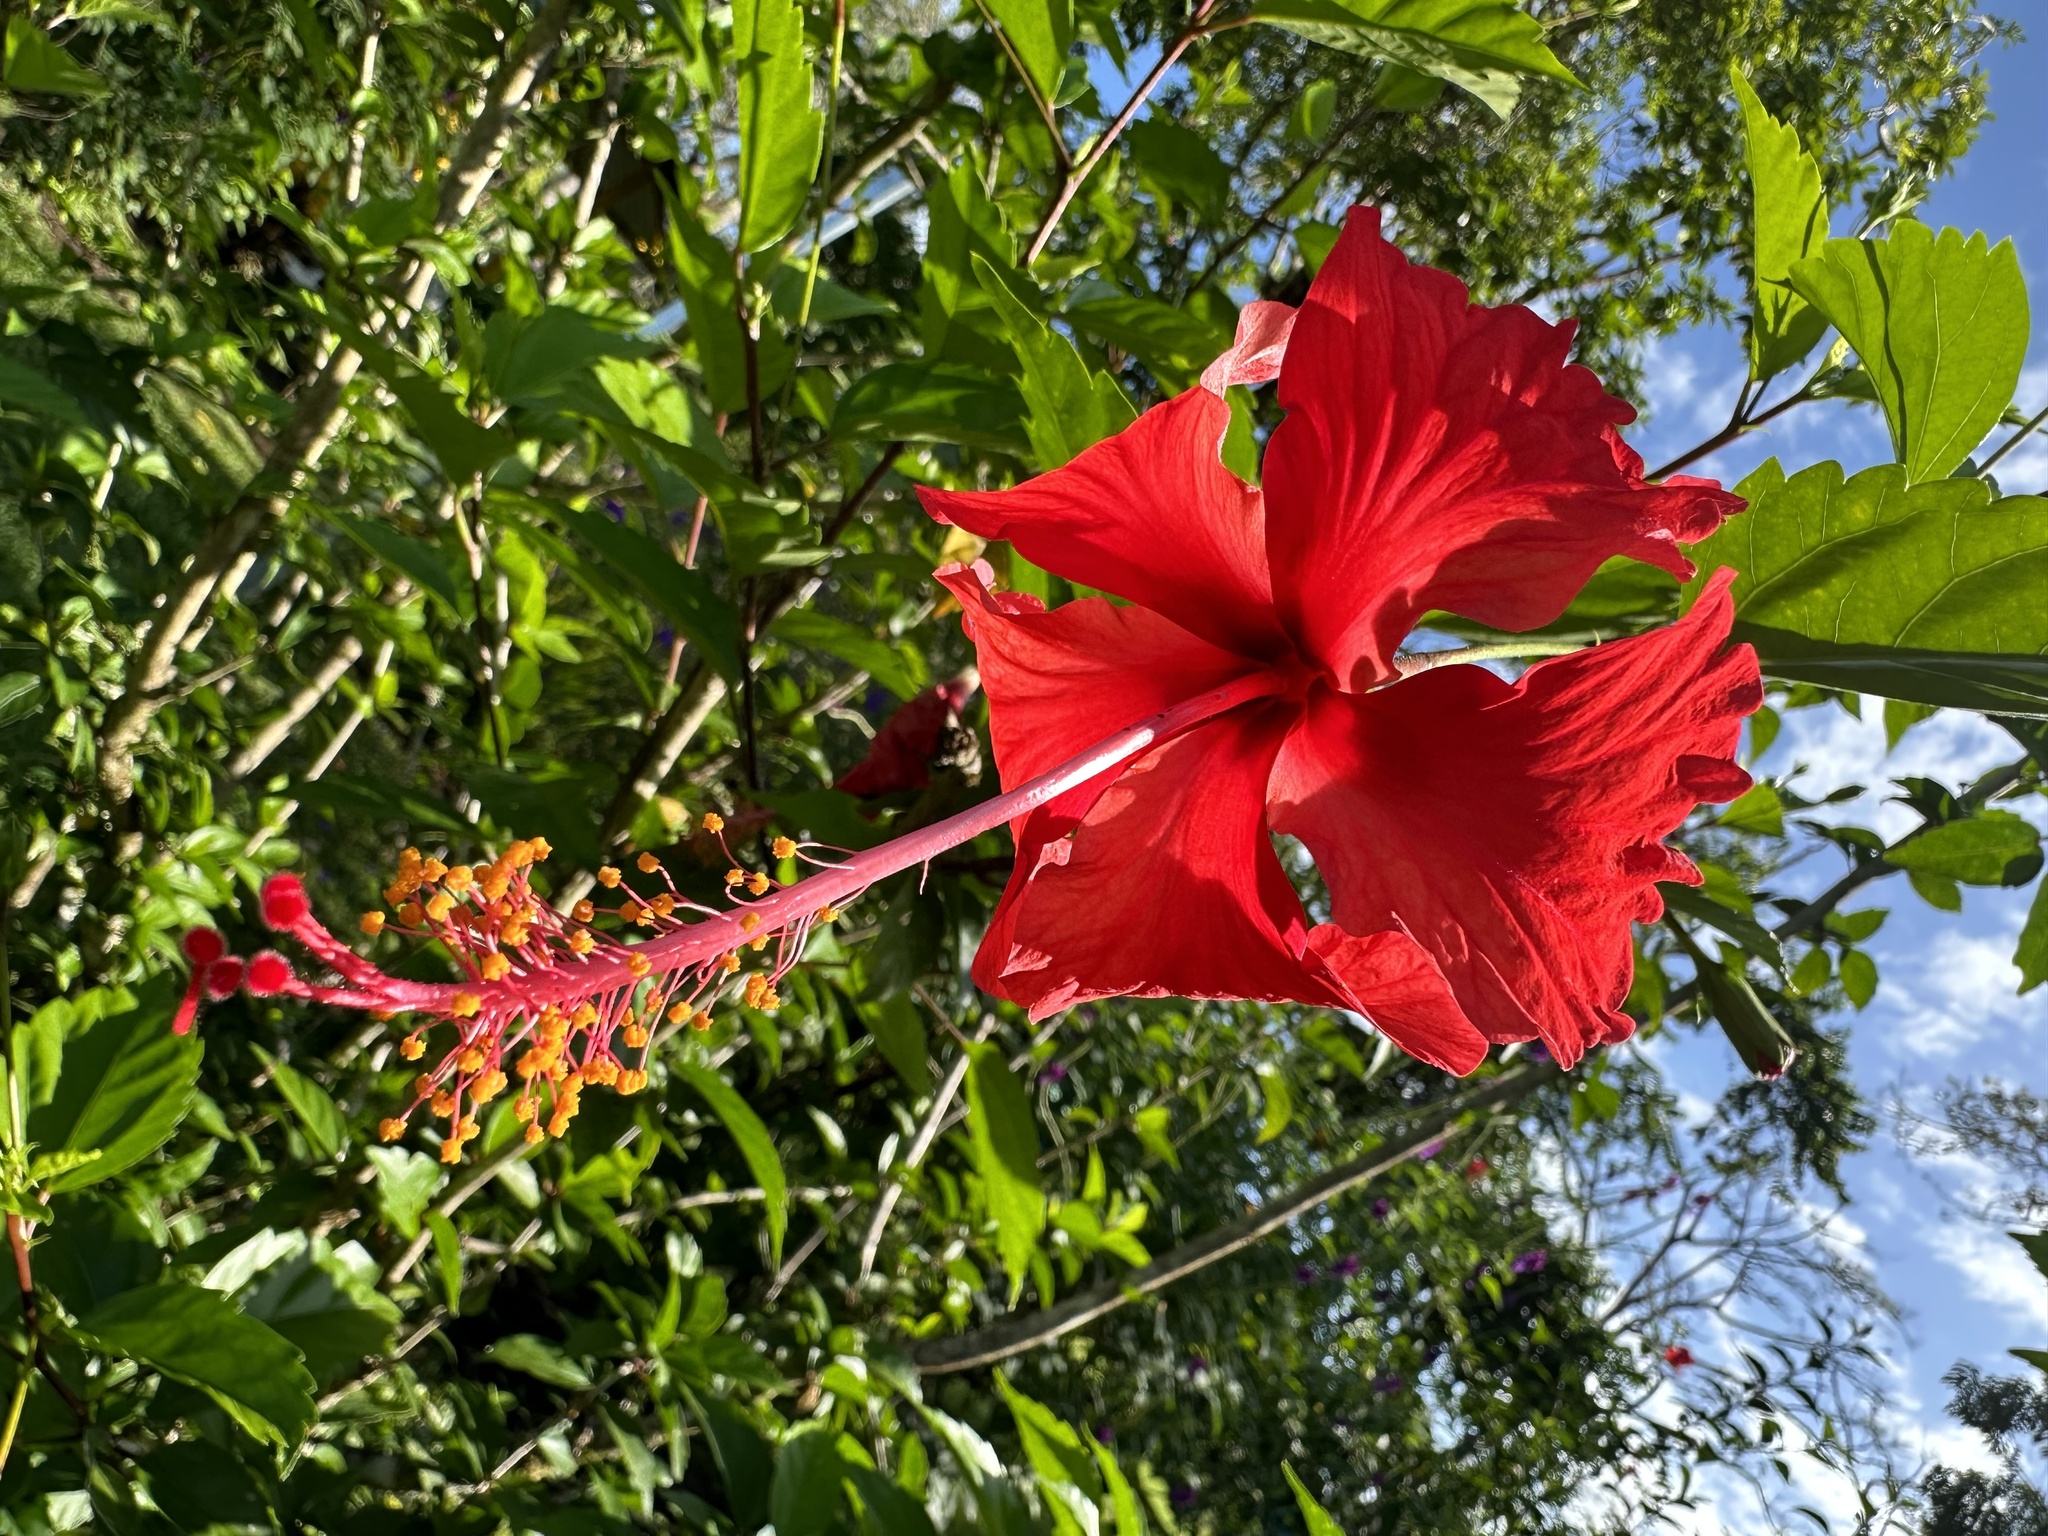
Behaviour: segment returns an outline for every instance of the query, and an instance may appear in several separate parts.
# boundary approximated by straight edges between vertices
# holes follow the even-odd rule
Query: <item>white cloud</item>
[[[2020,1245],[2002,1232],[1968,1220],[1927,1224],[1921,1230],[1921,1239],[1928,1253],[1960,1276],[1964,1290],[1973,1298],[2003,1313],[2013,1336],[2035,1344],[2048,1344],[2048,1281],[2037,1271]]]

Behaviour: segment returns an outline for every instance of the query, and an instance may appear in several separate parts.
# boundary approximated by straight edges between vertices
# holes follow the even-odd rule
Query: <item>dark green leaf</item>
[[[771,1134],[758,1115],[734,1089],[710,1069],[690,1062],[680,1065],[678,1073],[713,1110],[728,1129],[765,1195],[765,1215],[774,1263],[779,1264],[787,1219],[788,1195],[786,1177]]]
[[[574,530],[618,574],[640,589],[684,636],[697,645],[714,668],[729,681],[737,681],[740,672],[739,619],[732,606],[719,596],[704,573],[684,566],[668,549],[641,533],[614,522],[603,513],[562,509],[559,515],[564,525]]]
[[[297,1118],[316,1157],[323,1159],[334,1159],[346,1144],[347,1130],[345,1119],[332,1098],[320,1085],[257,1046],[257,1053],[266,1063],[272,1081]]]
[[[1886,856],[1889,862],[1903,869],[1976,885],[2014,884],[2015,866],[2032,860],[2026,879],[2039,867],[2040,837],[2033,825],[2011,811],[1985,810],[1965,819],[1937,825],[1903,842]]]
[[[919,1009],[907,992],[899,992],[863,1007],[862,1016],[883,1055],[913,1092],[924,1093],[930,1084],[927,1032]]]
[[[90,421],[77,401],[69,394],[41,373],[10,357],[0,354],[0,405],[36,412],[81,428],[90,427]]]
[[[2025,282],[2010,240],[1990,249],[1982,233],[1967,238],[1952,228],[1936,234],[1913,220],[1900,220],[1885,239],[1829,240],[1818,255],[1793,263],[1790,280],[1800,295],[1822,312],[1851,343],[1872,378],[1889,426],[1897,459],[1913,482],[1940,480],[1962,462],[1993,427],[2012,398],[2027,348],[2029,317]]]
[[[841,439],[872,438],[951,443],[1021,454],[1031,446],[1023,425],[1024,402],[1012,382],[963,365],[910,362],[885,365],[862,375],[841,396],[834,411],[833,434]]]
[[[441,601],[451,616],[463,617],[465,580],[452,556],[438,545],[405,534],[379,521],[333,513],[332,520],[373,554]]]
[[[316,1380],[324,1384],[354,1370],[365,1358],[387,1351],[400,1314],[396,1305],[377,1291],[377,1267],[359,1248],[351,1250],[361,1267],[353,1269],[321,1239],[270,1270],[240,1299],[244,1312],[270,1326],[298,1349]]]
[[[41,708],[45,687],[42,678],[30,673],[13,672],[0,675],[0,729],[12,726],[33,716]]]
[[[517,441],[506,431],[483,427],[469,417],[437,381],[418,373],[395,373],[384,381],[404,406],[422,440],[450,479],[461,484],[488,471],[515,449]]]
[[[205,1390],[249,1432],[289,1450],[299,1443],[316,1416],[311,1395],[314,1383],[295,1348],[273,1329],[240,1311],[214,1291],[180,1282],[162,1282],[118,1296],[80,1318],[76,1331],[100,1347]]]
[[[1878,972],[1874,961],[1862,950],[1850,950],[1842,955],[1837,971],[1845,994],[1856,1008],[1860,1010],[1868,1005],[1874,996],[1878,985]]]
[[[1208,220],[1220,217],[1230,202],[1231,171],[1205,137],[1157,113],[1132,125],[1124,135],[1142,182],[1172,205],[1191,210]]]
[[[18,14],[9,18],[6,31],[4,71],[0,71],[0,83],[11,90],[32,93],[94,97],[106,94],[110,87],[101,75],[78,64],[25,15]]]
[[[592,1385],[591,1379],[583,1368],[565,1355],[558,1345],[534,1335],[521,1333],[500,1338],[484,1352],[484,1358],[495,1365],[522,1372],[550,1385],[565,1389],[586,1389]]]
[[[792,608],[776,619],[769,632],[790,644],[836,656],[868,674],[900,699],[909,700],[922,690],[928,679],[921,656],[845,621],[809,608]]]
[[[1027,409],[1026,428],[1040,470],[1057,469],[1094,444],[1130,425],[1136,414],[1113,377],[1090,370],[1067,338],[1056,334],[1017,298],[993,266],[976,256],[976,274],[1003,321],[1024,370],[1020,390]]]
[[[862,1536],[936,1536],[928,1515],[920,1502],[879,1472],[856,1465],[847,1469],[863,1507]]]
[[[2018,942],[2014,962],[2021,972],[2021,980],[2018,991],[2024,994],[2048,979],[2048,881],[2043,881],[2036,891]]]
[[[426,1207],[443,1180],[443,1170],[437,1159],[397,1147],[373,1146],[365,1152],[375,1171],[379,1215],[392,1229],[409,1241],[417,1236]]]
[[[770,1517],[777,1536],[823,1536],[832,1526],[837,1512],[844,1469],[830,1431],[822,1427],[793,1435],[778,1451],[770,1491]]]
[[[744,1530],[756,1530],[770,1520],[773,1451],[767,1441],[734,1407],[717,1397],[692,1397],[692,1404],[708,1439],[733,1514]]]

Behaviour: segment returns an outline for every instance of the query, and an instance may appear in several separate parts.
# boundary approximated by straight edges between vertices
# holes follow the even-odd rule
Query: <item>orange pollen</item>
[[[785,836],[781,836],[774,839],[771,845],[771,851],[776,859],[787,859],[793,857],[797,851],[797,844],[791,839]]]
[[[744,932],[751,933],[761,926],[762,921],[758,914],[753,912],[747,912],[740,918],[740,927]]]
[[[835,921],[840,917],[841,913],[838,907],[829,904],[820,908],[817,914],[818,920],[827,923]]]
[[[756,872],[748,875],[745,883],[748,890],[752,895],[759,896],[765,894],[770,885],[769,876]]]
[[[707,1011],[699,1011],[692,1015],[690,1022],[693,1029],[700,1031],[708,1030],[713,1023],[712,1016]]]
[[[400,1044],[399,1051],[402,1058],[409,1061],[419,1060],[424,1054],[425,1042],[420,1034],[416,1033],[405,1038]]]
[[[514,1115],[516,1120],[522,1123],[529,1123],[533,1121],[538,1111],[538,1101],[530,1097],[521,1097],[514,1103]]]
[[[362,914],[359,920],[360,931],[365,935],[374,937],[382,932],[386,922],[386,915],[381,911],[369,911]]]
[[[613,866],[606,865],[600,868],[596,877],[599,884],[609,889],[617,887],[620,883],[622,876],[621,870]]]
[[[620,1071],[615,1085],[616,1091],[623,1095],[635,1094],[646,1085],[647,1075],[644,1071],[637,1069],[625,1069]]]
[[[459,1018],[475,1017],[480,1011],[482,1000],[479,995],[472,993],[457,993],[449,1009],[452,1015]]]
[[[454,898],[444,892],[435,895],[428,900],[425,907],[426,914],[434,922],[445,922],[455,905]]]
[[[434,1095],[429,1106],[432,1113],[440,1117],[453,1116],[456,1106],[455,1095],[447,1090]]]
[[[651,972],[652,968],[651,963],[642,955],[636,953],[629,955],[627,961],[627,967],[630,974],[636,979],[643,978]]]
[[[708,833],[716,834],[723,831],[726,824],[723,817],[719,813],[713,812],[705,812],[701,819],[702,830]]]
[[[480,973],[485,980],[490,981],[500,980],[511,972],[511,964],[508,958],[500,953],[491,953],[484,956],[479,967]]]
[[[595,914],[595,908],[593,903],[586,898],[575,903],[572,909],[571,916],[575,921],[587,923],[593,919]]]
[[[598,1015],[596,1007],[587,1001],[580,1005],[571,1017],[571,1021],[577,1029],[586,1029],[597,1023]]]
[[[407,900],[397,907],[397,915],[401,923],[409,927],[417,927],[424,917],[420,904]]]
[[[428,858],[424,863],[421,869],[421,875],[425,881],[439,881],[448,871],[448,866],[438,858]]]
[[[551,844],[543,837],[536,837],[529,840],[527,846],[530,857],[533,862],[545,862],[550,856],[552,852]]]
[[[508,1084],[508,1077],[500,1070],[494,1069],[480,1076],[472,1086],[472,1096],[479,1105],[490,1102],[502,1093]]]
[[[457,1054],[456,1063],[459,1070],[464,1073],[475,1073],[481,1069],[485,1059],[483,1051],[474,1045],[463,1049]]]
[[[675,899],[665,893],[656,897],[651,904],[652,909],[658,916],[666,918],[673,913],[675,905]]]
[[[733,886],[741,884],[747,877],[747,872],[741,868],[733,867],[726,872],[724,879],[727,886]]]
[[[643,916],[643,909],[635,902],[629,900],[623,904],[619,910],[619,915],[623,921],[630,923],[639,923]]]
[[[722,968],[726,974],[736,974],[741,968],[741,960],[735,951],[726,955],[721,963]]]
[[[579,957],[586,956],[595,948],[595,940],[591,934],[586,931],[578,931],[570,936],[569,943],[571,949]]]
[[[407,1128],[406,1121],[400,1118],[391,1117],[382,1119],[379,1124],[379,1136],[384,1143],[395,1142],[403,1137]]]
[[[474,872],[470,866],[458,865],[449,869],[444,882],[445,887],[450,891],[460,894],[468,890],[474,881]]]
[[[667,1018],[670,1023],[680,1024],[689,1017],[692,1011],[690,1005],[685,1002],[677,1002],[668,1009]]]
[[[636,1023],[626,1026],[621,1032],[621,1039],[629,1049],[638,1049],[645,1046],[648,1040],[648,1031],[642,1026]]]
[[[538,1123],[527,1124],[522,1134],[524,1142],[530,1145],[537,1144],[546,1139],[546,1133]]]
[[[642,873],[652,874],[661,868],[660,861],[652,853],[642,852],[637,859],[637,866]]]
[[[439,1159],[442,1163],[451,1165],[460,1162],[462,1154],[462,1142],[451,1135],[440,1144]]]
[[[528,941],[529,933],[527,923],[521,919],[505,922],[500,931],[500,939],[502,943],[514,948],[522,946]]]

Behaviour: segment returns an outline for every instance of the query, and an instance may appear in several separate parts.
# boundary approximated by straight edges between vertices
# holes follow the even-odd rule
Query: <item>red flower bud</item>
[[[253,995],[271,995],[282,991],[293,979],[293,970],[287,958],[274,950],[265,950],[252,957],[248,964],[245,984],[247,991]]]
[[[278,873],[267,879],[261,891],[261,908],[264,922],[274,930],[290,931],[302,924],[310,916],[310,906],[302,882],[297,876],[287,873]]]
[[[1676,1371],[1695,1364],[1695,1359],[1689,1349],[1682,1345],[1673,1344],[1664,1351],[1664,1359],[1667,1365]]]
[[[211,928],[197,928],[183,934],[181,945],[185,957],[196,965],[205,965],[221,958],[226,952],[225,940],[219,931]]]
[[[229,997],[242,985],[245,969],[244,962],[240,958],[229,956],[212,961],[206,966],[204,987],[207,997],[213,1000],[220,1000]]]

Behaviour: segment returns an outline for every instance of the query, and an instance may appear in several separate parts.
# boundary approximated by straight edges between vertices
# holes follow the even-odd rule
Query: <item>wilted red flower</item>
[[[1676,1371],[1695,1364],[1695,1359],[1689,1349],[1684,1346],[1675,1344],[1667,1347],[1663,1353],[1663,1357],[1667,1365]]]
[[[1434,609],[1514,632],[1551,623],[1604,559],[1622,554],[1689,576],[1679,544],[1702,538],[1742,504],[1712,482],[1681,476],[1653,485],[1615,430],[1635,414],[1567,358],[1573,331],[1519,307],[1477,308],[1454,278],[1407,262],[1357,210],[1285,335],[1278,390],[1287,414],[1265,453],[1262,489],[1242,484],[1217,457],[1229,410],[1212,388],[1193,388],[1061,468],[1003,493],[922,492],[932,516],[1015,548],[1042,567],[1129,601],[1080,600],[1048,613],[1034,599],[989,591],[987,567],[949,567],[939,576],[961,600],[991,704],[995,753],[1006,788],[1176,701],[1232,683],[1254,690],[1245,702],[1013,820],[1017,865],[974,966],[978,984],[1039,1016],[1114,994],[1288,1000],[1360,1011],[1414,1056],[1463,1073],[1494,1043],[1542,1038],[1563,1066],[1632,1029],[1621,1009],[1633,967],[1629,923],[1659,916],[1658,880],[1698,881],[1693,865],[1661,843],[1698,801],[1733,799],[1750,781],[1730,757],[1761,690],[1753,654],[1725,644],[1733,607],[1720,575],[1678,625],[1534,666],[1513,686],[1485,668],[1399,655],[1401,642]],[[1273,374],[1286,325],[1262,307],[1211,380],[1250,383]],[[1330,921],[1311,923],[1271,845],[1273,831],[1305,843],[1331,892]]]
[[[960,729],[959,715],[979,685],[972,671],[932,686],[899,707],[877,733],[862,760],[838,778],[835,789],[864,798],[929,786],[931,763],[951,731]]]

